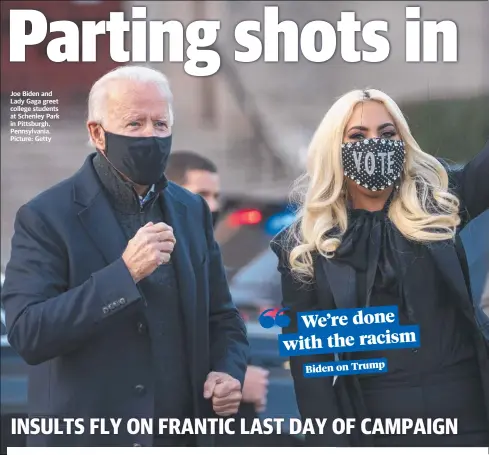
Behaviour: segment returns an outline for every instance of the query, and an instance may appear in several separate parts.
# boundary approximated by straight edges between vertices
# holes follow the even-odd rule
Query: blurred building
[[[261,60],[251,63],[234,63],[234,52],[238,47],[234,38],[234,27],[242,20],[257,20],[263,22],[263,10],[270,2],[223,1],[163,2],[130,1],[125,6],[147,6],[149,19],[168,20],[178,18],[186,22],[204,18],[222,20],[217,43],[222,61],[221,70],[214,77],[198,78],[186,75],[180,63],[153,64],[169,75],[174,89],[178,119],[176,141],[186,147],[203,149],[217,160],[225,170],[225,186],[235,191],[281,198],[290,185],[292,176],[296,176],[302,156],[312,133],[335,98],[354,88],[375,87],[387,92],[398,102],[435,99],[471,97],[489,93],[489,27],[489,6],[488,2],[446,1],[409,3],[401,1],[380,2],[348,1],[279,1],[280,20],[294,20],[301,29],[310,20],[324,20],[334,24],[339,20],[342,11],[356,11],[356,18],[364,23],[371,20],[386,20],[389,25],[390,56],[382,63],[344,63],[338,48],[335,56],[325,64],[312,63],[303,58],[297,63],[265,63]],[[405,7],[409,6],[421,6],[421,20],[453,20],[458,26],[458,63],[405,63]],[[198,130],[200,134],[185,134],[185,132]],[[357,49],[366,48],[358,41]],[[263,37],[263,30],[255,35]]]
[[[339,51],[326,63],[310,63],[303,57],[296,63],[234,63],[234,50],[240,50],[234,39],[234,28],[240,21],[252,19],[263,21],[263,8],[271,4],[260,1],[1,1],[2,57],[2,262],[8,257],[14,216],[19,206],[42,190],[73,173],[90,151],[86,146],[87,133],[84,125],[88,90],[95,79],[119,64],[110,60],[108,35],[97,37],[97,63],[52,63],[45,56],[48,39],[39,45],[28,48],[26,63],[9,63],[9,9],[25,8],[43,11],[48,20],[95,21],[107,19],[110,11],[125,11],[130,19],[132,6],[147,6],[147,20],[179,20],[186,24],[195,20],[214,19],[221,21],[216,47],[221,56],[221,67],[217,74],[203,78],[188,76],[183,69],[183,63],[156,63],[151,65],[168,74],[175,97],[174,149],[194,149],[208,155],[217,163],[222,173],[224,194],[230,196],[278,200],[286,198],[293,180],[301,171],[306,148],[312,134],[334,99],[352,88],[376,87],[387,92],[399,102],[478,97],[489,92],[489,6],[488,2],[454,1],[419,2],[412,6],[421,6],[422,19],[453,20],[458,25],[459,43],[459,63],[405,63],[405,8],[409,3],[401,1],[357,2],[341,1],[284,1],[272,3],[279,6],[280,20],[294,20],[301,29],[310,20],[325,20],[335,25],[342,11],[353,11],[363,23],[375,19],[388,21],[389,29],[386,35],[390,44],[390,56],[382,63],[344,63]],[[10,142],[6,117],[11,90],[53,90],[54,96],[62,98],[61,121],[52,126],[52,143],[30,145]],[[356,49],[363,49],[360,37]]]
[[[103,1],[33,1],[18,0],[14,1],[2,1],[0,5],[1,11],[1,33],[2,97],[8,97],[12,91],[21,91],[25,90],[40,91],[56,90],[56,96],[65,99],[85,99],[88,91],[95,80],[106,72],[116,67],[116,63],[107,58],[110,47],[110,35],[98,35],[97,40],[97,60],[93,62],[70,62],[56,63],[49,60],[47,56],[47,45],[52,38],[63,37],[64,33],[56,32],[49,32],[49,23],[55,21],[71,21],[78,25],[80,31],[82,21],[101,21],[107,19],[111,11],[121,11],[124,7],[124,1],[119,0]],[[32,46],[26,46],[26,62],[10,62],[10,10],[37,10],[44,14],[48,23],[47,32],[47,37],[42,43]],[[32,29],[31,24],[26,23],[26,33],[30,33]],[[79,39],[80,59],[82,54],[82,38]]]

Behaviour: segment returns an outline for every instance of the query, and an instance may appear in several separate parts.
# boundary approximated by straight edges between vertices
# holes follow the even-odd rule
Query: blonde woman
[[[280,233],[270,244],[279,259],[279,270],[282,276],[283,306],[291,309],[292,324],[284,333],[293,333],[297,330],[295,312],[398,305],[400,324],[420,325],[420,349],[391,349],[339,355],[340,360],[387,358],[388,373],[304,378],[303,363],[334,360],[333,354],[291,357],[291,366],[299,408],[303,418],[328,418],[327,432],[307,437],[310,445],[321,446],[487,446],[489,442],[489,348],[477,327],[468,290],[464,253],[457,239],[460,226],[489,207],[489,141],[481,153],[460,171],[449,173],[441,162],[421,150],[412,135],[403,114],[393,100],[378,90],[350,91],[333,105],[319,126],[308,151],[307,173],[297,222]],[[385,423],[396,418],[412,419],[414,424],[424,426],[424,432],[410,430],[404,435],[372,433],[373,421]],[[437,418],[458,419],[457,434],[433,434],[438,428],[430,429],[430,422]],[[349,434],[338,435],[331,431],[331,422],[336,418],[356,418],[355,429]]]

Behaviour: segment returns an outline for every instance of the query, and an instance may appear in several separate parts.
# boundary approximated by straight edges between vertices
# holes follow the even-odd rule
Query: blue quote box
[[[394,325],[398,324],[398,306],[386,306],[379,309],[378,307],[374,308],[358,308],[339,310],[326,310],[306,312],[301,312],[297,314],[297,321],[298,333],[304,334],[307,333],[317,333],[318,330],[335,332],[352,327],[366,327],[366,331],[371,327],[381,324],[390,324]],[[307,325],[304,319],[308,321],[315,320],[316,324]],[[382,321],[388,318],[389,322],[375,322],[376,319]],[[361,318],[362,324],[355,323]],[[346,325],[341,324],[345,322],[346,320]]]
[[[297,313],[299,331],[294,334],[285,334],[279,335],[279,352],[281,356],[294,356],[348,352],[375,351],[389,349],[402,349],[420,347],[420,340],[419,325],[400,326],[398,322],[398,310],[396,306],[387,306],[389,307],[363,309],[359,308],[339,310]],[[316,326],[310,323],[316,321]],[[321,321],[323,326],[318,326]],[[306,323],[303,318],[310,324]]]
[[[347,375],[384,373],[387,372],[387,358],[373,358],[371,359],[331,362],[322,362],[303,364],[303,373],[304,377],[342,376]]]

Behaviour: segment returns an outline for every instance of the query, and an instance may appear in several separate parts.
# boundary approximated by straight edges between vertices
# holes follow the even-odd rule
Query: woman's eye
[[[350,135],[349,138],[355,140],[360,140],[364,139],[364,135],[361,133],[357,133]]]
[[[387,131],[382,134],[382,137],[390,138],[396,135],[396,132],[394,131]]]

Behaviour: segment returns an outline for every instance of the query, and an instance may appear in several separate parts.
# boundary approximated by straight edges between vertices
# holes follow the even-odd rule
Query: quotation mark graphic
[[[268,309],[262,312],[259,317],[258,320],[260,324],[263,328],[271,328],[275,325],[282,328],[288,327],[291,321],[289,317],[283,313],[289,309],[285,308],[277,311],[276,307],[271,309]]]

